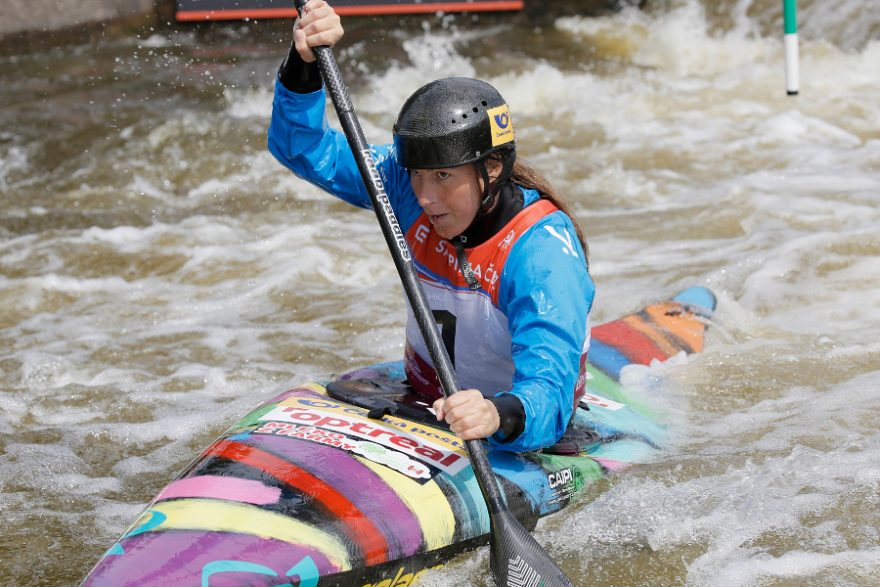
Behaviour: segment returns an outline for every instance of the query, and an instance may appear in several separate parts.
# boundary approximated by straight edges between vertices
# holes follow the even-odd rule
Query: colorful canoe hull
[[[419,420],[378,413],[329,396],[324,383],[311,383],[283,393],[259,406],[223,435],[155,498],[135,523],[100,560],[82,584],[86,586],[163,585],[223,586],[242,585],[343,585],[387,587],[409,585],[424,571],[488,541],[489,515],[460,440],[444,429]],[[587,395],[575,416],[574,454],[489,452],[489,460],[500,481],[509,509],[527,526],[569,505],[594,480],[637,463],[648,463],[664,439],[664,430],[646,405],[632,401],[619,382],[621,370],[628,364],[649,364],[682,353],[700,352],[708,318],[716,303],[713,294],[704,288],[692,288],[670,300],[593,329]],[[348,374],[347,379],[404,378],[400,362],[374,366]]]

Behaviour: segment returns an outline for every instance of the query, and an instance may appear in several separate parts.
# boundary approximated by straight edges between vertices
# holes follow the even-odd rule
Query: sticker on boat
[[[381,464],[415,479],[431,479],[431,473],[430,468],[423,464],[413,460],[404,454],[387,448],[374,442],[353,440],[349,438],[344,434],[310,426],[301,426],[285,422],[269,421],[257,428],[253,433],[290,437],[334,447],[360,455],[373,462]]]
[[[426,433],[419,426],[408,429],[399,429],[385,420],[376,421],[354,414],[349,410],[338,409],[336,404],[329,402],[316,402],[299,398],[290,398],[261,417],[261,421],[283,422],[313,427],[352,436],[388,447],[453,476],[468,466],[468,462],[463,451],[450,443],[446,446],[419,435],[418,432]],[[318,408],[337,408],[332,411]],[[312,407],[318,403],[320,407]]]
[[[588,408],[591,406],[601,407],[612,411],[616,411],[626,407],[626,405],[591,393],[585,393],[580,402],[581,405]]]

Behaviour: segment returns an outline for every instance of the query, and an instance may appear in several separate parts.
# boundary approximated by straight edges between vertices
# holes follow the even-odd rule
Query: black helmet
[[[477,161],[496,151],[515,148],[513,125],[507,105],[498,91],[488,83],[476,79],[452,77],[434,81],[417,90],[404,104],[393,128],[396,156],[399,163],[408,169],[430,169],[459,166]]]

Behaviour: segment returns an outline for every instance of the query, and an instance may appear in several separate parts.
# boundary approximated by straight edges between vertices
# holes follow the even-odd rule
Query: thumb
[[[312,49],[308,46],[305,32],[299,27],[299,19],[296,20],[293,31],[293,35],[294,45],[301,58],[307,63],[314,62],[316,59]]]
[[[432,406],[436,414],[437,421],[442,421],[445,417],[444,406],[445,402],[445,398],[441,398],[436,400]]]

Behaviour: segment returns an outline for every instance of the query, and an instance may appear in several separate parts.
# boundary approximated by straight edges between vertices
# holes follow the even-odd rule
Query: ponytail
[[[574,226],[578,240],[583,248],[586,257],[585,261],[589,261],[589,249],[579,224],[567,203],[546,178],[520,159],[516,159],[510,178],[514,184],[537,191],[542,199],[550,201],[560,210],[568,216]]]

